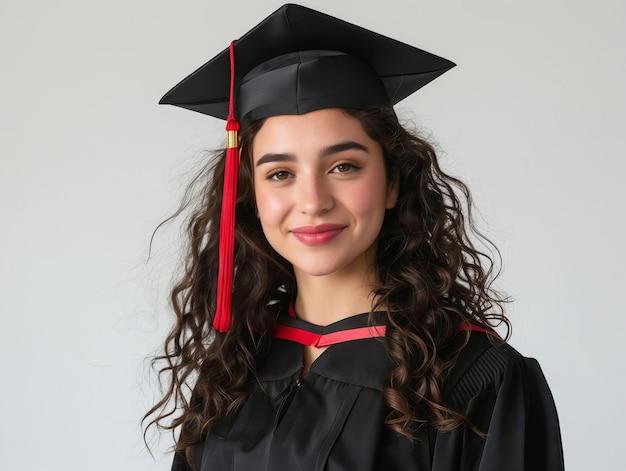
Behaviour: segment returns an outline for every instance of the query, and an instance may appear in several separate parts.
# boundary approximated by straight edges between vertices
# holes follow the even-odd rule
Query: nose
[[[321,176],[313,172],[309,174],[301,174],[298,179],[297,184],[298,188],[297,195],[297,208],[301,213],[315,216],[329,211],[333,206],[333,199],[331,189],[328,182]]]

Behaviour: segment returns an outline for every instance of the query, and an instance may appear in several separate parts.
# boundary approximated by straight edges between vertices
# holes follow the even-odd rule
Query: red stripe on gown
[[[320,348],[343,342],[371,338],[385,337],[387,325],[377,325],[343,330],[325,334],[318,334],[304,329],[278,324],[272,336],[282,339],[293,341],[305,345]],[[471,331],[487,333],[487,334],[497,336],[495,332],[487,328],[465,321],[459,325],[459,331]],[[291,304],[288,311],[289,317],[296,318],[294,309]]]
[[[375,326],[344,330],[326,334],[318,334],[305,330],[283,325],[278,325],[275,330],[273,335],[274,337],[293,341],[305,345],[317,347],[323,347],[343,342],[368,338],[384,337],[386,332],[386,326]]]

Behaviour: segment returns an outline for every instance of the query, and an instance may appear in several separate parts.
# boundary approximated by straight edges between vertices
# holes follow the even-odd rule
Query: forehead
[[[252,153],[255,160],[267,152],[303,152],[317,149],[347,141],[355,141],[369,147],[378,144],[368,136],[359,120],[347,114],[344,110],[336,108],[330,108],[299,115],[280,115],[267,118],[257,133],[252,143]]]

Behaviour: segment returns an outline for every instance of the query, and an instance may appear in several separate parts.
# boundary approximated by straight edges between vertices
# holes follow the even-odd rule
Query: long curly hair
[[[372,310],[387,311],[388,327],[385,343],[390,356],[396,365],[383,385],[383,396],[390,409],[386,425],[413,440],[419,439],[419,427],[427,423],[441,430],[450,430],[463,424],[463,415],[446,407],[441,394],[442,384],[464,345],[458,343],[452,353],[440,354],[459,334],[460,322],[475,321],[490,325],[504,323],[508,334],[510,324],[503,311],[504,297],[491,288],[499,258],[498,250],[475,229],[472,218],[472,199],[468,189],[461,181],[444,173],[438,163],[434,148],[425,140],[406,130],[399,122],[392,107],[343,111],[359,120],[367,134],[381,145],[388,174],[398,179],[399,195],[397,205],[387,212],[377,241],[376,264],[379,284],[374,290],[376,304]],[[163,397],[144,415],[146,429],[153,425],[177,434],[175,449],[186,454],[189,461],[192,446],[202,441],[216,422],[237,413],[254,387],[257,364],[268,351],[277,317],[295,297],[296,287],[292,266],[273,250],[265,238],[256,214],[251,150],[254,137],[263,124],[260,120],[240,132],[241,157],[236,214],[235,268],[231,330],[220,334],[211,328],[215,312],[218,258],[218,239],[225,152],[220,152],[189,185],[181,206],[172,218],[188,210],[186,255],[183,273],[171,292],[171,301],[177,321],[165,341],[163,352],[152,361],[163,387]],[[486,249],[478,250],[477,241]]]

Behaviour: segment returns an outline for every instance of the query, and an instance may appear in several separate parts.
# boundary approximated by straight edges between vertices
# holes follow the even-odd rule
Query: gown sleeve
[[[449,393],[449,403],[457,410],[463,410],[470,422],[480,433],[467,427],[447,433],[439,433],[435,439],[432,471],[545,471],[562,471],[564,466],[559,424],[554,401],[539,364],[533,359],[524,358],[509,345],[497,347],[491,346],[481,348],[481,353],[471,365],[467,367]]]

